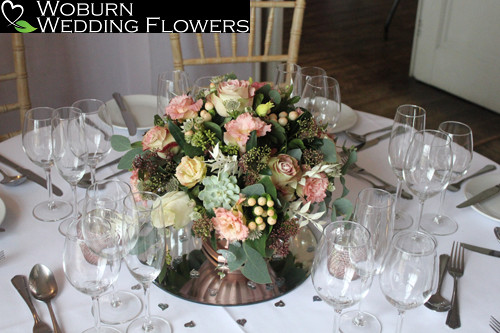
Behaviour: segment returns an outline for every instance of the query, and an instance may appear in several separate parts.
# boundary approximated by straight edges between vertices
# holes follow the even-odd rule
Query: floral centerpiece
[[[192,231],[194,235],[208,241],[216,248],[217,241],[224,240],[227,246],[217,251],[227,260],[227,266],[231,271],[239,270],[249,279],[257,283],[271,283],[265,260],[273,256],[287,256],[289,241],[305,224],[312,223],[321,229],[320,218],[330,209],[332,221],[339,215],[351,215],[353,205],[344,197],[347,193],[343,178],[347,165],[340,162],[335,142],[315,120],[309,111],[296,106],[299,97],[290,97],[292,86],[282,90],[273,90],[269,84],[238,79],[230,74],[213,78],[208,88],[199,92],[197,96],[184,95],[173,98],[166,108],[163,116],[155,116],[155,126],[146,133],[140,142],[131,143],[127,137],[117,136],[112,137],[113,148],[118,151],[127,151],[117,167],[132,170],[131,184],[134,189],[154,192],[162,196],[165,224],[181,228],[192,222]],[[342,187],[341,194],[333,198],[337,179]],[[348,161],[355,160],[355,151],[342,148],[350,157]]]

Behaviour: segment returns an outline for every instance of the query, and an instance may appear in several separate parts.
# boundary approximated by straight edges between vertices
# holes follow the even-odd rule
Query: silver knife
[[[493,250],[485,248],[480,247],[473,245],[465,243],[461,243],[461,247],[462,246],[467,249],[475,252],[492,256],[500,258],[500,251]]]
[[[131,136],[135,136],[137,132],[137,127],[134,119],[133,116],[127,107],[125,102],[122,97],[119,93],[116,92],[112,94],[112,95],[116,102],[121,112],[123,118],[128,129],[129,135]]]
[[[356,146],[356,150],[358,151],[366,149],[375,145],[381,141],[382,140],[390,137],[392,132],[387,132],[389,133],[386,133],[373,139],[367,141]]]
[[[456,206],[458,208],[462,208],[470,206],[483,201],[495,195],[499,192],[500,192],[500,184],[499,184],[487,189],[472,197]]]
[[[17,171],[24,175],[29,179],[42,186],[43,187],[47,188],[47,183],[46,179],[40,176],[28,169],[24,168],[21,166],[11,161],[5,157],[1,155],[0,156],[0,162],[1,162],[13,168]],[[52,184],[52,193],[58,196],[62,196],[63,194],[62,190],[60,189],[56,186]]]

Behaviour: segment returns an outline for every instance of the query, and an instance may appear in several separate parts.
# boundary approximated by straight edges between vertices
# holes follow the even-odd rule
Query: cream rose
[[[243,111],[245,107],[252,106],[254,94],[256,89],[251,85],[249,81],[235,79],[221,82],[218,84],[217,91],[208,96],[208,100],[213,104],[217,113],[222,116],[225,117],[229,116],[229,111]],[[236,107],[230,107],[231,104],[238,106]]]
[[[178,145],[173,137],[166,127],[159,126],[155,126],[149,130],[144,136],[142,140],[142,144],[143,150],[150,150],[155,151],[164,152],[173,148],[177,148],[178,150]]]
[[[180,164],[176,167],[176,176],[180,183],[184,186],[191,188],[201,181],[205,176],[207,171],[207,167],[201,156],[197,156],[193,158],[187,157],[189,156],[184,156],[181,160]]]
[[[268,164],[271,170],[272,174],[271,179],[274,185],[278,187],[282,187],[288,185],[293,186],[297,182],[301,175],[298,161],[293,157],[289,155],[285,154],[279,154],[278,156],[270,158]]]
[[[182,191],[174,191],[168,193],[161,197],[162,215],[162,222],[158,215],[154,214],[152,216],[153,225],[158,228],[173,226],[177,229],[183,228],[191,222],[191,217],[190,217],[194,210],[194,204],[187,194]]]

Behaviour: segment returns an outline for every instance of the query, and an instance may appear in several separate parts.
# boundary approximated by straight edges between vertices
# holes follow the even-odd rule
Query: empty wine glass
[[[90,185],[86,192],[84,212],[84,216],[89,215],[94,215],[109,220],[118,234],[121,234],[124,210],[124,199],[132,192],[129,184],[123,181],[115,179],[96,181],[94,184]],[[101,310],[101,321],[107,324],[122,324],[136,318],[142,312],[142,301],[138,296],[131,292],[123,290],[116,291],[112,285],[110,293],[102,295]],[[121,248],[122,258],[126,252]],[[120,243],[120,246],[124,245]]]
[[[300,79],[300,66],[296,64],[290,63],[283,63],[278,65],[277,64],[273,87],[281,93],[284,93],[290,91],[290,97],[301,96],[302,86]]]
[[[424,232],[409,230],[404,230],[395,234],[390,247],[383,264],[383,270],[380,275],[379,283],[382,291],[389,303],[397,308],[398,312],[398,320],[396,330],[397,333],[402,332],[402,327],[404,315],[406,310],[413,309],[425,303],[430,297],[434,289],[436,278],[436,263],[437,257],[436,250],[437,242],[432,236]]]
[[[123,235],[134,235],[128,239],[133,239],[134,246],[128,246],[129,250],[125,257],[125,261],[130,272],[134,278],[142,284],[144,290],[145,306],[144,316],[136,319],[127,327],[127,332],[172,332],[170,325],[166,320],[158,316],[150,316],[150,310],[149,293],[151,284],[160,273],[165,262],[166,250],[166,233],[170,231],[164,227],[162,213],[161,198],[156,194],[149,192],[136,192],[130,194],[125,201],[126,216],[130,219],[125,220]]]
[[[73,194],[73,216],[64,220],[59,225],[59,230],[64,236],[70,223],[80,215],[78,207],[77,190],[77,185],[84,175],[87,162],[88,153],[85,138],[85,133],[83,115],[79,109],[72,107],[63,107],[55,110],[52,122],[52,133],[53,155],[54,163],[60,175],[64,179],[70,184]]]
[[[311,273],[312,282],[321,299],[334,308],[334,332],[339,332],[339,320],[342,310],[358,303],[367,294],[373,278],[373,257],[371,248],[370,231],[358,223],[350,221],[337,221],[329,224],[325,227],[319,245],[316,250]]]
[[[84,116],[86,140],[88,152],[88,159],[87,163],[90,169],[91,177],[91,183],[95,183],[96,179],[95,170],[98,163],[106,158],[111,150],[111,138],[114,132],[110,115],[105,103],[96,99],[85,99],[74,102],[72,106],[81,110]]]
[[[188,94],[190,87],[189,80],[187,75],[184,71],[178,70],[173,71],[160,73],[158,77],[157,90],[157,112],[160,116],[164,116],[166,107],[169,105],[171,99],[179,95]]]
[[[426,111],[421,107],[414,105],[400,105],[397,109],[394,119],[392,130],[389,143],[388,160],[397,179],[397,184],[395,208],[396,212],[395,219],[395,230],[401,230],[412,226],[413,220],[410,215],[402,211],[398,204],[400,201],[403,182],[403,177],[402,173],[404,162],[409,145],[415,132],[425,129]]]
[[[382,263],[389,247],[390,242],[393,236],[394,220],[394,196],[390,193],[381,189],[369,188],[365,188],[359,193],[357,198],[353,217],[353,221],[357,222],[365,227],[369,230],[371,237],[371,246],[373,253],[373,275],[379,274],[382,268]],[[359,303],[359,310],[350,311],[343,314],[340,320],[340,329],[343,333],[356,332],[367,332],[374,333],[382,331],[381,323],[375,315],[361,310],[362,300]]]
[[[190,94],[194,100],[198,100],[199,98],[204,97],[210,93],[211,89],[215,89],[215,85],[210,86],[213,82],[214,78],[214,76],[202,76],[195,80]]]
[[[319,125],[325,127],[327,133],[332,133],[340,117],[341,109],[341,103],[340,88],[336,79],[328,76],[313,76],[308,79],[305,85],[298,105],[303,107],[309,110]]]
[[[403,167],[403,178],[410,191],[415,194],[419,201],[420,206],[416,228],[418,230],[420,226],[425,200],[436,195],[445,189],[449,183],[450,179],[453,162],[453,153],[451,149],[451,138],[445,133],[434,130],[424,130],[416,133],[409,145],[405,160]]]
[[[63,253],[63,267],[66,278],[70,283],[74,287],[79,291],[92,297],[94,320],[94,327],[84,332],[88,333],[121,332],[113,327],[105,326],[101,326],[99,306],[99,298],[104,292],[110,288],[117,279],[119,270],[115,268],[120,263],[120,258],[116,240],[109,224],[105,220],[95,216],[90,216],[85,219],[75,219],[69,226],[66,235]],[[88,236],[93,242],[93,247],[88,246],[86,239],[83,235],[83,223],[86,224],[85,228]]]
[[[47,107],[39,107],[26,111],[24,121],[22,132],[22,140],[23,150],[31,161],[45,171],[48,191],[48,199],[36,205],[33,210],[33,216],[40,221],[49,222],[54,222],[59,221],[69,216],[73,212],[73,207],[67,202],[54,199],[52,189],[51,168],[53,164],[52,124],[52,120],[54,109]]]
[[[296,91],[298,96],[301,96],[306,83],[308,79],[314,76],[327,76],[327,72],[322,68],[314,66],[310,66],[306,67],[300,67],[299,70],[298,82],[297,87],[295,90]]]
[[[473,155],[473,138],[472,131],[469,126],[460,122],[452,121],[447,121],[440,124],[438,130],[449,135],[451,139],[451,144],[453,155],[453,162],[450,183],[458,181],[466,175],[471,163]],[[445,215],[443,211],[444,203],[446,192],[446,187],[441,191],[440,200],[440,206],[437,214],[424,214],[422,218],[421,225],[422,229],[434,235],[448,235],[453,233],[458,229],[458,225],[456,221],[450,217]]]

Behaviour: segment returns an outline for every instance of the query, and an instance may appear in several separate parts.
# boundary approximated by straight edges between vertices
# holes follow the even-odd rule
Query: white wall
[[[158,73],[173,69],[169,38],[168,34],[24,34],[30,95],[33,107],[42,106],[59,107],[69,105],[76,100],[84,98],[96,98],[105,101],[110,100],[113,92],[117,91],[124,95],[131,94],[156,94],[156,82]],[[251,65],[236,65],[195,66],[185,69],[192,81],[200,76],[230,72],[234,71],[241,79],[247,79],[251,74]],[[11,41],[10,34],[0,34],[0,73],[12,71]],[[15,90],[3,83],[0,86],[0,105],[15,102]],[[0,121],[0,134],[12,130],[12,126],[19,127],[17,115],[10,115],[9,121]],[[185,56],[197,56],[196,45],[187,40],[188,36],[182,36],[181,41],[186,41],[188,50],[184,51]],[[223,40],[221,45],[227,50],[227,41]]]

